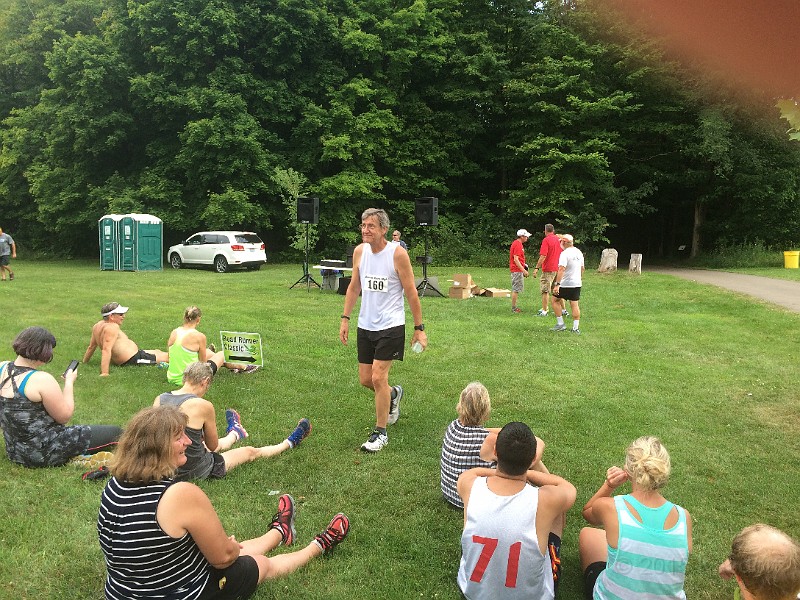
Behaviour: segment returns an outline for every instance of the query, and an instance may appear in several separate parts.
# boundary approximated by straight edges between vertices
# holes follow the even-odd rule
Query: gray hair
[[[367,208],[362,214],[361,218],[362,222],[369,217],[376,216],[378,219],[380,227],[388,230],[390,226],[390,222],[389,217],[385,210],[381,209],[373,208]]]
[[[211,366],[206,362],[191,362],[185,369],[183,375],[183,384],[200,385],[204,380],[213,378],[213,372]]]

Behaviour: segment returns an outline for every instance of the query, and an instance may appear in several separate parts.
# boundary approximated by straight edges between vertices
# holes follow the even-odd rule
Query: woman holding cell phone
[[[29,327],[18,334],[13,343],[17,359],[0,363],[0,426],[3,430],[7,456],[13,462],[31,468],[63,465],[77,455],[90,454],[109,449],[115,445],[122,431],[120,427],[107,425],[65,425],[73,416],[75,406],[73,389],[77,374],[77,366],[64,372],[63,391],[55,377],[39,368],[52,361],[56,340],[50,331],[41,327]]]

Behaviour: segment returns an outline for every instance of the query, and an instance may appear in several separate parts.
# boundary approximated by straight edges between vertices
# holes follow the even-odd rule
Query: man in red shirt
[[[525,253],[523,244],[526,243],[531,235],[526,229],[519,229],[517,232],[517,239],[511,244],[510,253],[510,265],[512,288],[511,300],[512,302],[512,313],[518,313],[522,311],[517,306],[518,294],[524,290],[524,278],[529,276],[528,266],[525,261]]]
[[[548,305],[553,284],[558,268],[558,261],[562,250],[558,236],[554,232],[554,226],[551,224],[546,224],[544,230],[545,236],[542,242],[540,250],[540,256],[534,269],[534,277],[541,267],[540,289],[542,297],[542,308],[538,311],[537,316],[548,316]]]

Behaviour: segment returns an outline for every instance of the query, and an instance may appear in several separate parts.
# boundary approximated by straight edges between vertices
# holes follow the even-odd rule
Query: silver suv
[[[212,266],[217,273],[225,273],[233,267],[242,267],[252,270],[258,270],[266,261],[265,245],[258,235],[252,232],[232,231],[197,232],[182,243],[170,247],[167,253],[169,263],[175,269],[179,269],[185,266]]]

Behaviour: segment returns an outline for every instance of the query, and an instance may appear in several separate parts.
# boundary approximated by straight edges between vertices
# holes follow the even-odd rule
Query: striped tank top
[[[195,599],[201,594],[209,578],[210,566],[188,532],[180,538],[169,537],[160,527],[156,518],[156,509],[163,494],[174,481],[168,480],[142,485],[128,485],[112,477],[103,491],[97,525],[100,545],[104,554],[108,573],[105,588],[105,597],[111,600],[165,598]]]
[[[599,600],[685,600],[684,584],[685,572],[689,554],[688,545],[688,529],[685,511],[681,507],[668,502],[657,508],[651,508],[642,504],[630,495],[621,495],[614,498],[619,525],[619,535],[617,549],[608,547],[607,567],[598,578],[594,591],[594,599]],[[678,521],[671,529],[664,529],[663,524],[674,505],[678,511]],[[638,521],[627,508],[626,501],[637,511],[643,522]]]

